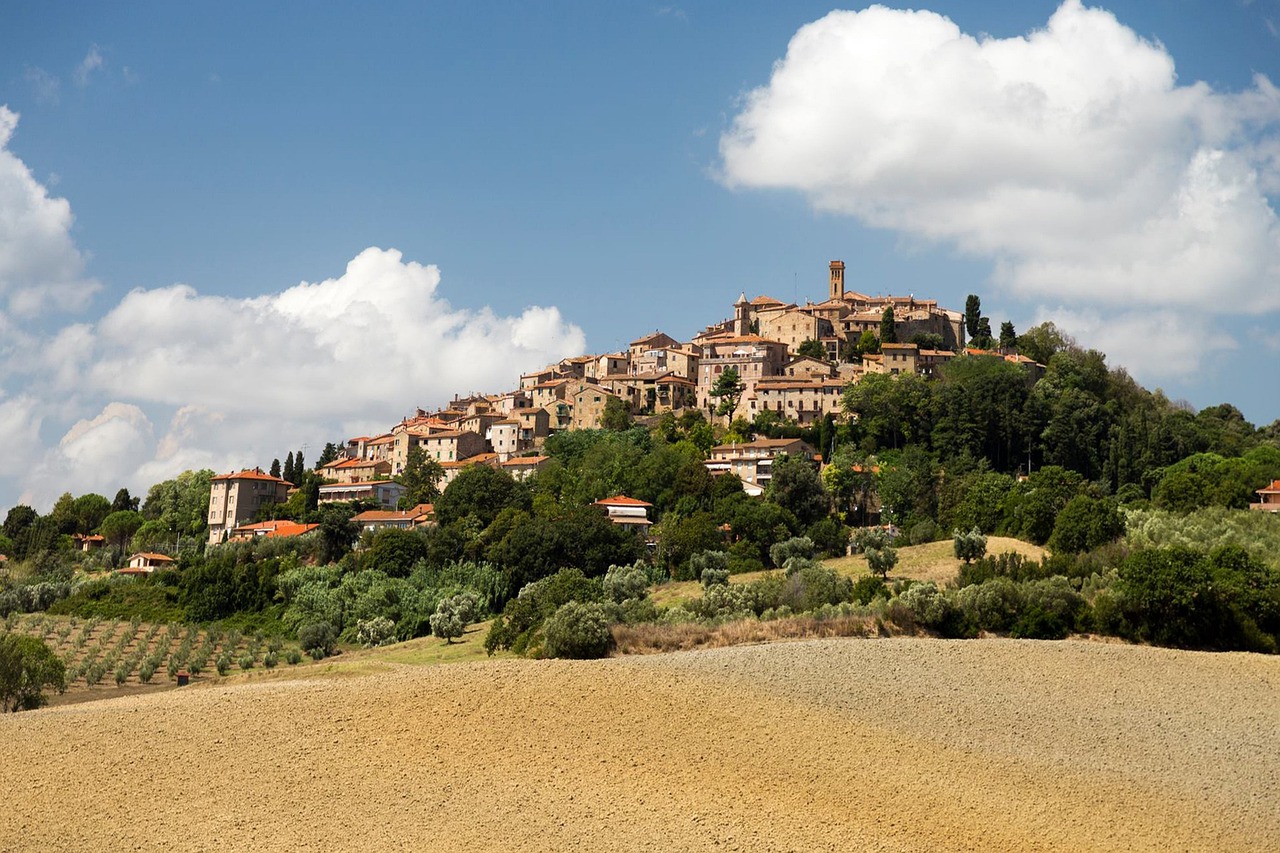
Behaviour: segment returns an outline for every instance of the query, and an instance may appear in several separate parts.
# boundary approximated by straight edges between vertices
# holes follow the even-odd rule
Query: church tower
[[[829,300],[843,300],[845,291],[844,278],[845,263],[840,260],[834,260],[830,262],[830,289]]]
[[[743,291],[734,306],[734,334],[737,336],[744,336],[750,333],[750,304]]]

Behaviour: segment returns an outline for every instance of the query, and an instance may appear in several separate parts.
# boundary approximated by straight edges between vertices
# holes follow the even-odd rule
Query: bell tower
[[[843,300],[845,291],[844,276],[845,266],[844,262],[840,260],[834,260],[830,262],[830,287],[829,300]]]
[[[734,305],[735,318],[734,321],[734,334],[739,337],[747,335],[750,330],[750,303],[745,296],[744,291]]]

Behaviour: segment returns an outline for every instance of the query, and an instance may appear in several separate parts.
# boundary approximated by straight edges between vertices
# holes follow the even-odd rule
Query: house
[[[486,436],[489,445],[501,461],[505,461],[514,455],[532,446],[532,442],[521,442],[521,425],[519,420],[514,418],[507,418],[490,424],[487,431]]]
[[[639,529],[645,529],[653,523],[648,518],[648,511],[654,506],[650,503],[623,495],[618,495],[613,497],[596,501],[595,505],[604,508],[610,521],[615,524],[634,526]]]
[[[320,475],[323,479],[341,483],[354,483],[385,479],[390,476],[392,467],[390,461],[356,458],[339,458],[319,468]]]
[[[747,401],[749,416],[753,417],[760,411],[774,411],[784,418],[806,426],[821,420],[828,414],[837,415],[842,413],[842,394],[848,382],[834,378],[814,378],[767,377],[759,380],[755,386],[754,393]]]
[[[129,559],[128,566],[129,573],[137,574],[141,573],[148,574],[158,569],[173,568],[176,564],[174,558],[162,554],[146,552],[134,553]]]
[[[318,528],[319,524],[305,524],[289,520],[273,520],[262,522],[252,523],[239,526],[233,530],[229,541],[247,541],[257,537],[280,538],[299,536],[310,532]]]
[[[551,457],[540,455],[536,456],[527,456],[511,458],[501,463],[501,469],[507,471],[515,480],[523,480],[545,467]]]
[[[602,427],[602,420],[609,398],[622,399],[620,396],[598,385],[578,382],[565,399],[571,405],[569,429],[593,429]]]
[[[432,504],[420,504],[408,510],[369,510],[359,513],[352,517],[352,521],[360,525],[363,532],[384,529],[413,529],[429,525],[434,523],[434,509]]]
[[[208,544],[216,544],[225,540],[233,530],[257,517],[260,510],[268,505],[285,502],[292,484],[279,477],[274,477],[257,468],[216,476],[211,479],[207,522],[209,533]]]
[[[405,491],[405,487],[393,481],[374,481],[349,484],[322,484],[319,488],[318,503],[322,504],[360,500],[375,501],[384,508],[395,508]]]
[[[1269,485],[1256,491],[1261,501],[1250,504],[1250,509],[1260,511],[1275,513],[1280,513],[1280,480],[1273,480]]]
[[[797,456],[812,460],[815,454],[813,448],[801,439],[778,439],[757,438],[751,443],[721,445],[711,449],[711,458],[704,463],[711,474],[732,473],[744,481],[763,487],[771,480],[773,463],[782,455]]]
[[[100,549],[105,546],[105,537],[96,534],[88,535],[74,534],[73,539],[78,549],[84,552]]]
[[[710,394],[718,378],[730,367],[735,370],[745,390],[737,413],[746,411],[745,399],[753,392],[755,384],[761,378],[779,375],[783,366],[788,360],[786,344],[754,335],[734,336],[706,339],[702,344],[703,354],[700,360],[697,384],[697,400],[699,406],[713,412],[719,401]]]
[[[655,332],[631,342],[629,346],[629,356],[632,358],[654,349],[679,346],[679,342],[668,335],[659,331]]]

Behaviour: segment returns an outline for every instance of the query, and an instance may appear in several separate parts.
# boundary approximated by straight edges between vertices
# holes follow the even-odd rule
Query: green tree
[[[73,496],[68,492],[64,492],[55,503],[46,517],[54,524],[60,534],[68,535],[76,532],[77,523]]]
[[[1040,364],[1048,365],[1054,354],[1065,351],[1074,345],[1074,340],[1060,331],[1051,321],[1033,327],[1018,337],[1017,342],[1018,352]]]
[[[282,470],[280,460],[277,458],[273,458],[268,472],[270,476],[280,478],[282,477]]]
[[[720,416],[730,416],[736,411],[741,396],[745,389],[745,385],[741,382],[739,374],[736,368],[728,367],[717,377],[709,393],[719,401],[716,412]]]
[[[980,297],[975,294],[969,294],[966,299],[964,314],[965,331],[970,339],[977,337],[979,328],[979,324],[981,317],[981,304]]]
[[[1054,553],[1083,553],[1115,540],[1124,535],[1125,529],[1124,521],[1114,500],[1094,498],[1083,494],[1078,494],[1070,499],[1057,516],[1047,545]]]
[[[111,513],[102,522],[99,528],[101,535],[121,553],[127,548],[134,534],[143,526],[145,519],[141,513],[134,511],[124,510]]]
[[[138,511],[140,500],[131,496],[128,488],[121,488],[117,492],[111,504],[110,511],[115,512],[125,510],[129,510]]]
[[[865,548],[864,553],[868,563],[869,570],[883,579],[887,577],[888,572],[896,565],[898,557],[896,548],[889,546],[878,548]]]
[[[999,339],[999,347],[1002,349],[1012,349],[1017,347],[1017,336],[1015,331],[1014,324],[1010,321],[1004,321],[1001,325]]]
[[[66,689],[65,665],[45,643],[33,637],[12,633],[0,636],[0,710],[11,712],[38,708],[47,702],[44,692],[47,687],[62,692]]]
[[[611,395],[606,398],[603,412],[601,416],[601,425],[603,429],[619,432],[629,430],[632,424],[629,404],[619,397]]]
[[[827,516],[831,509],[831,497],[814,465],[801,456],[789,456],[784,454],[775,459],[771,478],[765,493],[766,499],[791,511],[802,525],[808,526]]]
[[[76,532],[87,535],[95,531],[101,523],[112,511],[112,502],[107,500],[104,496],[94,493],[87,493],[75,499],[73,506],[76,523]]]
[[[956,529],[953,534],[953,549],[955,557],[969,564],[985,555],[987,548],[987,537],[975,526],[967,532]]]
[[[880,352],[880,341],[875,332],[868,329],[863,331],[860,336],[858,342],[857,347],[859,354],[875,354]]]
[[[421,504],[434,502],[440,496],[439,483],[443,477],[443,469],[436,460],[428,456],[419,444],[411,442],[407,454],[404,470],[394,478],[396,482],[404,486],[406,490],[400,501],[401,508],[407,509]]]
[[[885,307],[881,321],[879,338],[881,345],[889,343],[897,343],[896,325],[893,307],[891,305]]]
[[[301,478],[308,469],[305,463],[302,450],[298,450],[295,454],[294,459],[294,465],[295,475],[300,478]]]
[[[331,462],[335,461],[339,456],[339,445],[333,442],[327,442],[322,451],[320,458],[317,460],[316,467],[318,469]]]
[[[978,322],[977,330],[977,334],[973,336],[971,343],[974,347],[982,349],[990,349],[993,343],[993,336],[989,318],[985,317],[981,317]]]
[[[282,471],[282,478],[292,484],[297,484],[298,478],[298,473],[294,461],[294,457],[291,450],[287,455]]]
[[[826,348],[821,341],[814,339],[808,339],[801,343],[797,350],[797,355],[822,360],[826,360],[827,356]]]
[[[429,621],[433,635],[446,640],[447,645],[465,633],[466,626],[478,617],[479,599],[474,593],[465,592],[441,600]]]
[[[443,526],[452,524],[469,516],[474,516],[482,528],[487,527],[502,509],[511,506],[528,511],[532,506],[529,492],[525,485],[514,480],[509,473],[484,465],[472,465],[463,469],[435,502],[435,509],[438,521]]]

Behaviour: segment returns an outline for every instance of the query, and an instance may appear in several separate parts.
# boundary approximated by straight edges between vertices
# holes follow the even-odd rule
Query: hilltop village
[[[632,341],[625,351],[571,357],[519,377],[518,387],[498,393],[457,397],[439,411],[418,410],[380,435],[352,437],[320,466],[319,503],[364,501],[383,508],[361,514],[367,530],[385,526],[414,527],[428,519],[429,507],[398,509],[406,490],[399,481],[415,448],[439,465],[441,490],[469,465],[490,465],[523,479],[547,463],[539,451],[547,437],[560,431],[602,428],[612,416],[628,419],[697,410],[712,420],[756,419],[762,412],[776,412],[776,420],[807,428],[830,416],[842,417],[842,391],[868,374],[932,374],[945,362],[963,356],[999,357],[1042,373],[1043,366],[1009,349],[996,348],[986,325],[986,349],[966,348],[966,314],[912,296],[873,296],[846,289],[844,261],[829,263],[829,291],[824,302],[799,305],[764,295],[749,300],[744,292],[732,306],[732,317],[709,326],[685,342],[657,330]],[[305,532],[308,527],[277,522],[255,522],[264,506],[285,500],[292,483],[271,473],[253,469],[214,477],[209,502],[208,541],[213,544],[235,538]],[[758,438],[755,442],[714,447],[706,464],[713,474],[734,473],[749,493],[759,495],[768,484],[773,459],[784,453],[814,458],[820,451],[799,440]]]

